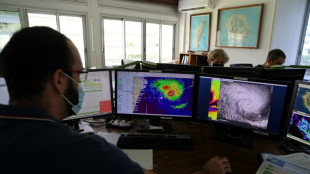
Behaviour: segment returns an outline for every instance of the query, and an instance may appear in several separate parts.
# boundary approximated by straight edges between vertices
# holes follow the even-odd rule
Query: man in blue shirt
[[[34,27],[23,29],[13,35],[12,39],[8,43],[0,54],[0,68],[7,84],[10,97],[9,105],[0,105],[0,171],[4,173],[111,173],[153,173],[142,168],[119,149],[102,138],[96,135],[88,135],[77,133],[69,127],[61,123],[61,120],[70,115],[77,113],[80,108],[83,97],[83,90],[81,87],[81,76],[83,72],[82,62],[76,47],[68,38],[54,30],[46,27]],[[215,157],[205,164],[204,168],[197,173],[222,173],[231,172],[230,166],[228,160],[224,158]]]

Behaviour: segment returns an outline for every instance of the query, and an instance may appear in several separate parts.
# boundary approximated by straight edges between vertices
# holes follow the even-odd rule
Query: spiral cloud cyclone
[[[231,82],[222,82],[221,84],[219,104],[219,118],[226,120],[229,120],[264,129],[267,127],[268,120],[271,102],[272,88],[269,86],[254,84],[250,84]]]

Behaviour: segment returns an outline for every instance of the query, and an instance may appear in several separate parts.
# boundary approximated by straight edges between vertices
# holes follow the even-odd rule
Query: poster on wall
[[[218,10],[217,32],[216,37],[216,47],[249,48],[259,48],[259,41],[261,25],[263,10],[264,4],[256,4],[254,5],[243,6],[235,7],[219,9]]]
[[[192,14],[190,17],[190,50],[193,51],[209,51],[210,33],[210,29],[211,13],[202,13],[200,14]]]

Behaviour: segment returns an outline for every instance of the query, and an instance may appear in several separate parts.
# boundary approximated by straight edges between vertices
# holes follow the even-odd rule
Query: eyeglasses
[[[81,82],[83,82],[87,80],[88,71],[84,69],[80,70],[70,70],[67,72],[78,73],[79,73],[79,77]]]

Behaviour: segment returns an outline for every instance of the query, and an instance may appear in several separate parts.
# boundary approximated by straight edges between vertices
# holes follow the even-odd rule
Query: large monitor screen
[[[9,95],[6,83],[4,78],[0,77],[0,104],[3,104],[8,105],[9,101]]]
[[[294,95],[293,93],[292,102],[293,102],[292,109],[292,113],[287,133],[287,137],[296,141],[307,145],[310,146],[310,83],[308,82],[302,82],[298,81],[296,85],[296,89]]]
[[[199,84],[197,108],[197,118],[199,119],[206,120],[248,129],[265,132],[272,134],[278,135],[279,131],[286,98],[287,85],[257,80],[253,81],[231,79],[225,78],[202,76],[199,79]]]
[[[77,115],[73,115],[65,119],[75,119],[89,117],[104,115],[112,114],[112,92],[111,71],[109,70],[88,70],[87,80],[83,83],[83,89],[85,94],[84,97],[81,109]]]
[[[158,116],[163,117],[167,116],[176,117],[192,117],[193,111],[194,82],[195,74],[177,73],[149,72],[139,71],[116,71],[116,114],[120,115],[151,116]]]

